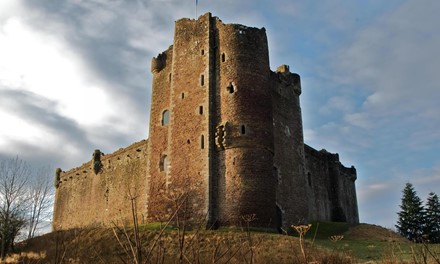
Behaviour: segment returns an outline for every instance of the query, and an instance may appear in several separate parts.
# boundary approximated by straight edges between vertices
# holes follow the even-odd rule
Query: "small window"
[[[172,75],[173,74],[169,73],[169,82],[171,82]]]
[[[222,53],[221,58],[222,62],[225,62],[226,57],[225,59],[225,53]]]
[[[162,122],[161,120],[162,126],[168,125],[169,123],[169,112],[170,111],[166,110],[162,113]]]
[[[235,88],[233,84],[231,82],[227,87],[227,91],[232,94],[233,93],[235,92]]]
[[[202,73],[200,80],[201,87],[202,86],[204,86],[204,81],[205,83],[204,76]]]
[[[168,159],[167,155],[162,155],[159,162],[159,168],[161,172],[168,172]]]
[[[241,125],[241,134],[244,135],[246,134],[246,126],[245,125]]]
[[[205,51],[204,53],[204,49],[201,50],[201,55],[204,55]]]
[[[312,183],[311,174],[309,171],[307,174],[307,178],[309,187],[312,187]]]
[[[181,93],[181,99],[184,99],[185,98],[185,94],[183,93]]]
[[[204,135],[201,135],[201,149],[204,149],[205,144],[204,139]]]
[[[203,106],[199,106],[199,114],[202,115],[203,115]]]

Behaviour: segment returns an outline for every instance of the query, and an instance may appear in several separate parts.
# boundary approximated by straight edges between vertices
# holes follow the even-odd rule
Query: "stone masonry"
[[[353,223],[359,223],[355,185],[356,171],[354,167],[346,168],[340,163],[338,154],[332,154],[324,150],[318,151],[304,143],[300,102],[301,86],[300,75],[290,72],[289,66],[283,64],[274,72],[269,69],[268,45],[265,30],[236,24],[225,24],[208,12],[197,19],[180,19],[175,23],[174,44],[151,61],[151,70],[153,76],[149,139],[137,143],[108,155],[95,151],[90,162],[66,172],[57,169],[55,178],[56,192],[53,225],[55,230],[94,225],[107,225],[120,221],[128,221],[132,217],[131,208],[135,208],[141,223],[161,220],[169,216],[174,203],[181,197],[186,197],[185,211],[196,217],[206,219],[209,227],[238,225],[243,215],[256,214],[254,225],[273,228],[312,221],[341,221]]]

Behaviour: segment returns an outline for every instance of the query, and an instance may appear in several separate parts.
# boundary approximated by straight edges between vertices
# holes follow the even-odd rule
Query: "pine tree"
[[[421,240],[424,229],[424,210],[421,199],[417,195],[412,184],[408,182],[402,192],[403,194],[400,206],[401,210],[398,214],[398,219],[396,227],[399,233],[410,240],[419,242]]]
[[[426,204],[425,217],[425,232],[429,237],[429,241],[433,243],[440,243],[440,203],[438,195],[432,192],[430,192],[428,196]]]

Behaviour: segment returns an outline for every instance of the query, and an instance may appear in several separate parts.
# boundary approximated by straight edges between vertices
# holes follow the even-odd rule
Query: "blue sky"
[[[390,227],[394,226],[402,189],[407,181],[413,183],[420,197],[424,200],[430,190],[440,194],[440,48],[439,19],[440,2],[435,0],[412,1],[382,0],[363,1],[333,0],[314,1],[200,0],[197,8],[198,16],[209,11],[226,23],[236,23],[257,27],[265,27],[268,35],[271,69],[283,64],[290,64],[290,69],[301,75],[303,92],[301,99],[306,143],[318,149],[324,148],[331,152],[338,152],[345,166],[355,165],[358,171],[357,190],[361,221]],[[195,1],[169,0],[111,0],[64,0],[54,1],[2,0],[0,4],[0,152],[0,158],[18,156],[35,166],[46,165],[68,169],[88,161],[95,147],[107,153],[147,137],[151,89],[150,59],[172,44],[174,21],[183,17],[195,18]]]

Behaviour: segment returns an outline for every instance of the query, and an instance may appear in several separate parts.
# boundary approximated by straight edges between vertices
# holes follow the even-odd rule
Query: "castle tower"
[[[257,219],[254,224],[265,226],[275,226],[275,212],[276,182],[272,174],[272,169],[274,149],[273,144],[272,106],[270,84],[270,73],[267,40],[265,29],[250,28],[234,24],[226,24],[216,21],[218,48],[216,52],[216,117],[216,163],[214,177],[218,182],[218,218],[221,224],[234,224],[239,221],[241,216],[255,214]]]
[[[152,60],[153,87],[150,123],[150,139],[149,152],[151,156],[148,167],[149,173],[149,189],[148,214],[150,218],[162,217],[172,210],[174,200],[181,196],[189,202],[184,206],[194,212],[204,216],[208,212],[209,158],[211,134],[209,130],[209,53],[210,23],[211,17],[207,14],[196,21],[188,19],[182,19],[176,22],[175,28],[174,43],[169,49]]]
[[[153,86],[150,132],[149,194],[148,213],[150,217],[162,214],[168,210],[159,194],[176,189],[191,193],[191,207],[207,214],[211,223],[234,224],[240,222],[240,216],[247,214],[256,214],[258,225],[274,225],[275,212],[276,182],[272,172],[273,156],[273,133],[271,105],[270,74],[266,34],[264,29],[250,28],[233,24],[225,24],[208,13],[196,20],[182,19],[176,22],[174,41],[173,46],[152,60]]]

